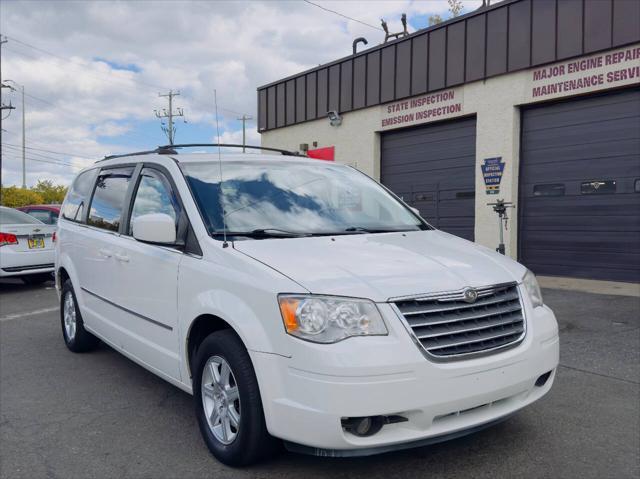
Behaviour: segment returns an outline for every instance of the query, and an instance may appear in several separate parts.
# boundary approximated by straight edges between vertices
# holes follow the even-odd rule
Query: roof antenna
[[[226,218],[226,213],[224,201],[223,182],[222,168],[221,153],[220,141],[219,122],[218,115],[217,96],[217,92],[214,88],[214,94],[215,116],[216,122],[218,158],[220,179],[219,194],[220,201],[222,208],[223,230],[223,249],[228,247],[227,237]]]

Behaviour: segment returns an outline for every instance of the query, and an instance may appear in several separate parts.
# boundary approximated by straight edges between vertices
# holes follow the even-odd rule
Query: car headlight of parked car
[[[372,301],[362,299],[309,295],[280,295],[278,298],[280,309],[286,330],[288,334],[310,341],[320,343],[334,343],[353,336],[378,335],[384,335],[388,334],[386,327],[378,309]]]
[[[543,301],[541,291],[537,280],[534,274],[528,269],[523,278],[523,284],[527,292],[531,302],[532,306],[535,308],[543,305]]]

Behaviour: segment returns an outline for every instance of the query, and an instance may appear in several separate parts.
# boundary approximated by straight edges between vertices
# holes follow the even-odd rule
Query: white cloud
[[[213,88],[217,89],[224,142],[241,143],[240,123],[235,120],[240,112],[256,117],[256,87],[349,54],[353,37],[366,36],[371,47],[383,41],[383,33],[300,1],[263,1],[248,2],[226,1],[98,2],[56,1],[0,2],[0,31],[10,39],[3,47],[3,76],[25,85],[27,120],[27,143],[30,147],[70,153],[77,155],[60,155],[30,149],[28,164],[28,183],[32,184],[44,176],[68,183],[73,175],[71,168],[42,161],[62,161],[79,166],[89,165],[91,158],[143,148],[163,142],[159,121],[155,130],[135,128],[143,122],[154,121],[153,110],[166,107],[166,100],[158,98],[158,93],[170,88],[182,91],[175,103],[183,108],[189,124],[179,126],[181,138],[192,127],[214,131]],[[400,14],[405,11],[409,18],[432,13],[446,14],[447,0],[349,1],[315,0],[321,5],[377,27],[382,16],[387,20],[392,31],[400,30]],[[21,183],[21,162],[18,150],[8,148],[3,151],[2,183]],[[13,146],[21,143],[20,112],[18,108],[2,126],[7,130],[2,140]],[[253,122],[248,124],[247,139],[248,144],[259,144],[259,135]],[[112,68],[108,62],[138,67],[139,72]],[[463,0],[467,11],[477,8],[481,0]],[[21,42],[52,52],[54,56],[26,46]],[[11,101],[19,106],[19,95],[13,93]],[[204,137],[200,141],[216,140]]]

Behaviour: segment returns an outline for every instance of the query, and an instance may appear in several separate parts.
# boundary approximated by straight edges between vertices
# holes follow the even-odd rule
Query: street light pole
[[[242,137],[243,153],[245,152],[246,142],[246,123],[247,121],[252,119],[253,118],[244,114],[243,114],[241,118],[236,119],[242,121]]]

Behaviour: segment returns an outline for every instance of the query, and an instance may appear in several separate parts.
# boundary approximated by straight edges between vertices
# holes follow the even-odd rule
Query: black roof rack
[[[177,149],[183,148],[206,147],[242,148],[260,150],[270,151],[279,153],[283,155],[294,156],[303,156],[300,153],[282,149],[249,145],[229,144],[207,143],[195,143],[191,144],[164,145],[158,147],[154,150],[150,150],[130,153],[106,156],[97,162],[118,158],[154,154],[178,154]]]

